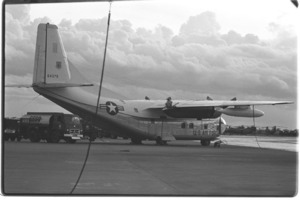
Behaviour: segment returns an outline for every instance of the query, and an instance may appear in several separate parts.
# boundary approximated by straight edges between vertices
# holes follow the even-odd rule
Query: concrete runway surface
[[[223,135],[219,138],[224,142],[224,144],[240,146],[254,147],[261,148],[277,149],[281,150],[292,151],[296,152],[297,150],[298,142],[296,137],[288,137],[268,136],[241,136],[227,135]]]
[[[174,141],[165,146],[159,146],[147,140],[143,145],[135,145],[129,144],[129,140],[97,139],[92,145],[87,164],[80,181],[73,194],[96,195],[108,195],[117,196],[121,195],[180,196],[283,196],[294,196],[297,192],[297,152],[225,145],[220,148],[203,147],[196,141]],[[2,183],[2,192],[15,195],[20,194],[24,195],[28,194],[32,195],[39,194],[45,195],[50,194],[60,195],[69,194],[77,179],[83,163],[88,145],[87,140],[74,144],[60,143],[56,144],[46,143],[31,143],[27,141],[21,142],[4,142],[4,149]]]

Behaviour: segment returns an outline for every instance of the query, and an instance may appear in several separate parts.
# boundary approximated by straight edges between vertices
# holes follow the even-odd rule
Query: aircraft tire
[[[210,144],[210,140],[201,140],[201,145],[204,146],[209,146]]]
[[[97,137],[97,134],[94,132],[93,132],[90,134],[89,141],[95,141]]]
[[[162,139],[159,135],[156,139],[156,144],[159,145],[166,145],[167,143],[167,141],[163,140]]]
[[[138,138],[131,138],[131,143],[134,144],[142,144],[142,140]]]
[[[214,145],[215,149],[216,147],[220,148],[221,144],[221,142],[215,142]]]

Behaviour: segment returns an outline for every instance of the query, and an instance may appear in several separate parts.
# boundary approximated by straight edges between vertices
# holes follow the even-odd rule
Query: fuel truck
[[[58,143],[62,138],[68,143],[74,143],[78,140],[83,139],[83,131],[79,116],[71,114],[58,113],[36,112],[29,112],[20,118],[20,126],[19,130],[24,139],[30,139],[31,142],[40,142],[41,140],[45,140],[49,143]]]

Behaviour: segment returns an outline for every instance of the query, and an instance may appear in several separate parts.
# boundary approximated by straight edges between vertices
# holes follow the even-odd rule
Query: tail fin
[[[63,86],[61,87],[68,86],[68,85],[73,86],[77,84],[83,86],[86,81],[76,69],[71,69],[73,66],[68,60],[57,26],[52,24],[46,23],[48,24],[39,24],[37,34],[36,47],[34,68],[33,81],[33,85]]]

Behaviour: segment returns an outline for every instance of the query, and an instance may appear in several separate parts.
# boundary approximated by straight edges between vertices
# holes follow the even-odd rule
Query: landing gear
[[[142,144],[142,139],[138,138],[131,138],[131,143],[134,144]]]
[[[168,142],[164,140],[163,141],[161,137],[157,137],[156,140],[156,144],[159,145],[166,145],[167,143]]]
[[[95,132],[93,132],[89,134],[89,141],[95,141],[97,137],[97,133]]]
[[[210,144],[210,140],[201,140],[201,145],[204,146],[209,146]]]
[[[222,141],[216,141],[214,144],[215,149],[216,147],[220,148]]]

